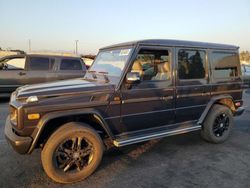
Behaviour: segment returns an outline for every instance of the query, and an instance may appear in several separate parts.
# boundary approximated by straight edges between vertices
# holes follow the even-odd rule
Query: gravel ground
[[[197,187],[218,187],[222,188],[237,187],[241,187],[250,188],[250,92],[247,92],[244,96],[246,106],[249,106],[246,111],[242,116],[235,118],[235,126],[232,134],[229,140],[222,144],[215,145],[207,143],[200,138],[199,131],[183,135],[175,136],[134,145],[118,149],[111,149],[105,153],[102,163],[95,173],[84,181],[74,184],[62,186],[65,187],[131,187],[188,187],[192,188]],[[4,138],[4,124],[8,111],[8,100],[0,101],[0,165],[2,169],[0,172],[0,187],[61,187],[62,185],[55,183],[48,178],[42,169],[39,150],[35,151],[32,155],[20,155],[14,152],[12,148],[7,144]]]

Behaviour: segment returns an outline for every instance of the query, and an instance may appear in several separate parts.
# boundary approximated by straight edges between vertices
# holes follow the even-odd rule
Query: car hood
[[[15,94],[17,99],[20,98],[26,98],[30,96],[36,96],[40,98],[54,97],[58,96],[73,95],[80,93],[91,92],[107,90],[111,90],[112,92],[115,88],[115,85],[109,83],[94,81],[90,81],[80,78],[78,79],[73,79],[69,80],[52,82],[40,84],[30,85],[26,85],[21,87],[16,90]]]

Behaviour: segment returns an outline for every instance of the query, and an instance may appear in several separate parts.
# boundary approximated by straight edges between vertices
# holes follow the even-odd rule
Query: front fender
[[[49,113],[43,116],[38,123],[34,131],[31,136],[33,139],[33,141],[28,153],[30,153],[33,151],[44,128],[49,121],[54,119],[56,118],[73,115],[93,115],[103,128],[111,139],[114,139],[114,136],[104,119],[103,119],[101,114],[97,111],[93,109],[89,108],[86,109],[72,110],[71,110],[55,112]]]

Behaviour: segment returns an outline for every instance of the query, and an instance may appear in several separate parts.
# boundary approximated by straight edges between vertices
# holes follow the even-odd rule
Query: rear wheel
[[[233,116],[231,111],[228,107],[221,105],[215,104],[210,111],[203,125],[201,133],[202,137],[207,141],[213,143],[221,143],[225,141],[229,136],[231,132],[233,125]]]
[[[83,180],[84,179],[93,173],[100,163],[103,153],[103,143],[99,135],[90,127],[86,124],[74,123],[67,123],[53,133],[46,143],[43,149],[41,154],[42,164],[45,171],[50,178],[57,182],[62,183],[71,183]]]

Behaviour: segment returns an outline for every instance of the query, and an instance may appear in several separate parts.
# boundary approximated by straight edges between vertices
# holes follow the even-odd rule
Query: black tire
[[[233,115],[231,110],[227,107],[223,105],[215,104],[211,109],[209,113],[206,118],[202,128],[201,133],[202,138],[209,142],[214,143],[221,143],[228,139],[232,130],[233,124]]]
[[[86,124],[80,123],[71,122],[64,125],[54,132],[47,141],[41,153],[41,158],[43,167],[47,175],[53,180],[59,183],[71,183],[80,181],[86,178],[94,172],[99,165],[101,161],[103,153],[103,143],[100,137],[97,132]]]

